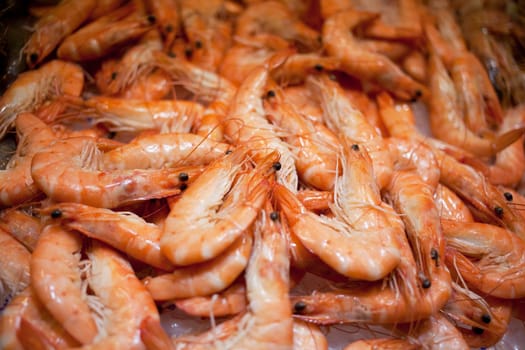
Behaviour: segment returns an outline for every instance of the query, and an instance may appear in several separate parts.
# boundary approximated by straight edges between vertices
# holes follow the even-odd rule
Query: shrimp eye
[[[511,201],[513,200],[513,196],[512,193],[508,192],[506,192],[505,191],[504,196],[507,201]]]
[[[426,289],[430,288],[431,284],[431,282],[428,278],[424,278],[422,281],[422,286],[425,290]]]
[[[186,186],[188,185],[184,183],[180,185],[180,190],[182,191],[186,190],[188,186]]]
[[[196,40],[198,41],[195,41],[195,48],[199,49],[202,48],[203,45],[201,41],[200,40]]]
[[[156,17],[152,15],[148,15],[147,18],[147,19],[150,24],[154,24],[156,21]]]
[[[117,77],[118,73],[116,72],[112,72],[111,75],[111,80],[115,80]]]
[[[431,259],[433,260],[437,260],[439,256],[439,255],[438,251],[434,248],[432,248],[430,252]]]
[[[179,180],[185,182],[183,181],[188,181],[189,177],[190,176],[186,173],[185,172],[181,172],[178,176]]]
[[[185,49],[185,54],[187,58],[191,58],[193,53],[193,52],[190,48],[186,48],[188,49]]]
[[[276,211],[272,212],[271,212],[269,216],[272,221],[274,221],[278,220],[279,216],[278,212],[274,212]]]
[[[483,314],[481,317],[481,319],[484,323],[489,324],[491,321],[491,316],[488,314]]]
[[[112,139],[114,139],[115,138],[117,133],[114,131],[112,131],[108,133],[107,138]]]
[[[224,153],[227,155],[232,153],[233,151],[229,149],[230,150],[228,150]]]
[[[351,146],[352,150],[357,151],[359,151],[359,146],[356,144],[354,144]]]
[[[31,53],[29,57],[29,58],[32,63],[36,63],[38,59],[38,57],[39,57],[37,53]]]
[[[173,26],[170,24],[169,24],[165,26],[165,31],[169,33],[171,33],[173,30]]]
[[[484,329],[477,327],[473,327],[472,330],[474,333],[480,335],[484,333]]]
[[[62,213],[60,209],[56,209],[52,211],[50,215],[51,217],[56,219],[57,218],[61,217],[62,215]]]
[[[280,162],[277,162],[273,163],[272,167],[275,171],[279,171],[281,168],[282,167]]]
[[[503,216],[503,208],[502,208],[498,206],[497,205],[494,209],[494,213],[500,218]]]
[[[323,71],[324,69],[324,67],[320,64],[316,64],[314,67],[315,70],[319,72]]]
[[[300,313],[306,309],[307,305],[303,301],[299,301],[294,304],[293,309],[294,313]]]
[[[269,90],[266,95],[268,97],[266,98],[271,98],[276,96],[276,94],[274,90]]]
[[[172,51],[171,50],[168,54],[169,57],[175,58],[176,56],[176,54]]]

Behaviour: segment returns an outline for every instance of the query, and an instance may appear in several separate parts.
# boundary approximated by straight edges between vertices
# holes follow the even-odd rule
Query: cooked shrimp
[[[188,265],[205,261],[214,258],[222,252],[243,234],[253,222],[268,195],[269,189],[269,177],[273,172],[272,168],[279,158],[276,152],[271,154],[252,170],[246,171],[247,149],[240,148],[229,155],[219,159],[207,167],[174,205],[165,221],[160,243],[162,253],[176,265]],[[215,189],[206,196],[201,195],[210,189]]]
[[[194,125],[195,132],[196,134],[207,138],[214,141],[222,142],[224,139],[224,126],[222,122],[227,114],[228,107],[224,103],[219,101],[215,101],[208,105],[204,112],[202,116]]]
[[[221,254],[213,259],[203,263],[175,269],[173,272],[153,277],[147,277],[142,281],[154,300],[165,300],[198,296],[206,296],[223,290],[231,284],[244,270],[248,262],[252,248],[252,233],[248,231],[241,235]]]
[[[32,255],[31,262],[31,286],[41,302],[53,316],[64,328],[69,333],[82,344],[89,344],[94,340],[98,332],[95,320],[91,313],[86,296],[83,290],[82,274],[80,267],[82,239],[77,233],[68,231],[57,225],[48,225],[43,228],[36,248]]]
[[[446,142],[466,150],[476,155],[483,156],[493,155],[500,151],[518,139],[523,133],[523,129],[516,129],[497,136],[493,139],[489,138],[481,138],[468,129],[463,119],[463,114],[458,103],[457,92],[451,79],[443,63],[436,54],[430,54],[429,67],[431,97],[429,100],[430,124],[433,135],[438,138]]]
[[[55,140],[55,136],[51,128],[36,117],[29,113],[20,113],[15,121],[19,141],[16,152],[9,162],[6,170],[0,170],[0,206],[5,206],[19,204],[35,198],[41,193],[31,175],[31,164],[33,155],[40,150],[47,146]]]
[[[319,328],[319,327],[313,324],[309,323],[296,319],[294,319],[293,324],[293,349],[296,350],[306,349],[319,350],[328,350],[328,342],[325,336]]]
[[[74,0],[64,0],[36,22],[34,31],[24,49],[27,63],[31,68],[40,63],[62,42],[62,40],[78,28],[91,14],[97,4],[97,0],[88,0],[79,2]]]
[[[269,77],[272,68],[281,64],[283,57],[279,56],[272,58],[267,64],[258,67],[252,71],[239,88],[237,93],[232,101],[228,115],[225,120],[225,137],[233,144],[241,144],[250,148],[259,150],[258,152],[263,156],[275,150],[279,152],[280,156],[279,162],[281,166],[277,174],[277,180],[291,190],[295,192],[298,187],[298,176],[296,170],[294,157],[287,144],[281,140],[275,126],[269,122],[265,115],[264,107],[262,98],[266,91],[266,87]]]
[[[125,5],[110,13],[97,19],[65,38],[58,48],[57,52],[57,56],[62,59],[74,61],[83,61],[97,59],[102,57],[112,52],[118,47],[141,36],[151,28],[151,24],[155,21],[155,17],[147,17],[137,16],[135,5],[131,4]]]
[[[246,310],[247,306],[246,291],[245,286],[243,282],[234,282],[232,285],[223,291],[209,296],[192,297],[185,299],[176,300],[174,303],[177,308],[182,310],[186,313],[190,315],[202,317],[220,317],[238,314]]]
[[[9,303],[10,300],[29,285],[30,281],[30,265],[31,255],[24,246],[23,246],[6,232],[0,229],[0,244],[5,250],[0,259],[0,266],[3,266],[0,270],[0,302],[1,308]]]
[[[31,169],[31,174],[37,186],[53,200],[61,202],[73,202],[100,207],[113,208],[133,201],[170,196],[181,192],[177,187],[186,181],[182,181],[178,175],[182,172],[187,172],[190,182],[201,170],[195,167],[172,168],[159,170],[155,169],[117,170],[109,172],[101,170],[101,154],[97,147],[94,139],[82,137],[57,141],[47,149],[36,154],[33,158]]]
[[[323,116],[325,122],[333,132],[340,135],[348,145],[357,144],[364,146],[372,159],[374,173],[380,188],[384,188],[387,184],[390,178],[393,166],[390,154],[381,136],[371,124],[367,120],[360,111],[355,108],[346,97],[341,86],[326,76],[314,77],[311,76],[307,78],[307,84],[317,95],[320,101],[324,111]]]
[[[218,142],[193,134],[187,133],[167,133],[165,134],[156,134],[139,137],[127,144],[105,153],[103,157],[104,169],[108,170],[121,169],[158,169],[183,165],[189,166],[194,165],[206,165],[217,159],[223,157],[227,151],[232,147],[227,144]]]
[[[276,51],[271,48],[267,47],[267,45],[250,45],[246,44],[235,44],[226,52],[222,61],[218,69],[220,75],[223,76],[237,86],[241,85],[241,84],[255,68],[265,63]],[[261,40],[258,36],[258,41],[262,41]],[[284,50],[287,46],[287,42],[284,48]]]
[[[333,201],[333,191],[321,191],[304,189],[296,193],[296,197],[299,199],[306,209],[313,211],[318,211],[329,210],[330,203],[334,202]]]
[[[403,72],[400,68],[384,55],[372,52],[362,47],[353,35],[352,32],[356,27],[363,23],[369,22],[377,18],[376,13],[360,12],[352,10],[346,10],[332,15],[323,23],[323,45],[329,56],[338,57],[341,61],[340,71],[341,70],[359,79],[376,83],[383,87],[400,98],[406,100],[416,99],[423,95],[426,89],[423,85],[419,84]]]
[[[460,27],[456,21],[452,8],[449,5],[447,0],[443,2],[433,2],[428,9],[428,11],[431,15],[431,17],[424,20],[432,25],[433,24],[445,44],[446,51],[443,52],[445,55],[439,57],[446,62],[449,59],[455,58],[456,54],[462,54],[467,52],[467,47]]]
[[[296,43],[301,50],[308,51],[313,51],[320,48],[321,41],[321,37],[318,32],[306,25],[297,18],[286,5],[278,1],[265,1],[249,5],[245,11],[237,18],[236,35],[248,39],[252,36],[261,33],[267,33],[277,35],[289,41]]]
[[[472,214],[466,204],[451,190],[447,187],[439,183],[434,194],[434,197],[439,214],[442,219],[451,220],[459,222],[474,222]]]
[[[393,225],[395,213],[392,208],[381,201],[379,190],[373,177],[371,161],[366,151],[355,145],[345,150],[342,162],[342,175],[336,180],[334,198],[334,203],[331,209],[336,217],[319,216],[307,210],[293,193],[279,185],[275,187],[274,194],[281,209],[289,222],[291,230],[311,252],[317,255],[326,263],[339,273],[353,278],[372,281],[383,278],[400,263],[400,252],[396,235],[403,235],[403,226]],[[367,247],[374,246],[374,250],[367,249]]]
[[[9,208],[0,212],[0,229],[8,233],[27,248],[31,252],[33,251],[37,243],[40,233],[41,225],[39,219],[16,208]]]
[[[283,64],[275,69],[272,73],[272,78],[280,84],[289,85],[294,85],[303,83],[308,75],[317,72],[337,70],[340,64],[339,59],[335,57],[324,57],[317,54],[310,53],[308,54],[294,54],[289,56]]]
[[[148,223],[138,216],[130,212],[115,212],[109,209],[97,208],[77,203],[63,203],[45,208],[41,211],[41,215],[50,215],[52,219],[60,219],[59,223],[66,228],[78,231],[89,237],[102,241],[121,251],[131,257],[155,267],[165,270],[169,270],[173,269],[173,265],[161,254],[159,241],[160,242],[161,229],[154,224]]]
[[[523,266],[525,262],[525,243],[513,233],[506,230],[489,224],[458,222],[443,220],[442,225],[447,244],[461,254],[451,251],[447,253],[447,261],[458,269],[463,278],[468,284],[489,295],[508,299],[525,297],[525,290],[522,280],[525,276]]]
[[[415,350],[420,348],[420,345],[410,343],[408,340],[389,338],[380,338],[374,339],[360,340],[353,342],[345,347],[344,350],[373,350],[377,349],[392,350]]]
[[[376,100],[378,104],[379,114],[384,125],[391,137],[402,138],[419,138],[420,134],[416,126],[414,114],[409,104],[402,102],[395,102],[393,98],[386,92],[382,92],[377,95]]]
[[[164,39],[164,47],[170,48],[180,30],[181,25],[180,20],[180,15],[181,15],[178,2],[170,0],[147,0],[145,2],[151,13],[155,18],[155,22]]]
[[[3,138],[6,133],[12,125],[19,113],[32,111],[44,102],[57,96],[66,95],[79,96],[83,89],[84,79],[83,72],[81,68],[75,64],[57,60],[54,60],[47,63],[38,69],[25,72],[20,74],[16,80],[10,85],[0,98],[0,138]],[[74,1],[66,1],[70,3]]]
[[[140,326],[143,320],[149,317],[155,320],[159,319],[157,308],[151,296],[136,276],[128,261],[111,249],[93,240],[93,244],[87,254],[91,264],[90,275],[88,279],[90,288],[98,298],[102,306],[102,332],[96,337],[93,343],[83,346],[82,350],[95,349],[143,349],[144,345],[141,340],[140,333]]]
[[[241,316],[225,322],[210,331],[200,335],[179,337],[173,340],[177,349],[189,348],[194,349],[270,349],[291,349],[293,345],[293,323],[288,295],[289,287],[289,258],[287,252],[286,240],[281,233],[279,222],[271,219],[272,208],[268,203],[260,214],[256,221],[254,230],[255,238],[254,248],[246,272],[246,285],[249,303],[248,312]]]
[[[402,59],[401,66],[407,73],[417,81],[424,83],[427,79],[426,59],[422,52],[418,50],[413,50],[409,53]]]
[[[269,120],[291,136],[283,137],[287,143],[292,146],[292,152],[295,158],[295,165],[299,176],[302,181],[308,185],[323,190],[329,190],[333,188],[334,182],[338,172],[337,166],[338,144],[325,144],[322,135],[318,132],[314,123],[300,115],[298,111],[291,105],[287,104],[285,98],[276,86],[271,86],[274,95],[265,99],[265,108]]]

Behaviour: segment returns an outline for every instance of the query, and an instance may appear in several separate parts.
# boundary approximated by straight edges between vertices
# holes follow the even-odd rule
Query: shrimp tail
[[[525,134],[525,127],[517,128],[506,132],[502,134],[497,136],[492,143],[493,151],[495,153],[499,152],[518,140],[521,136]]]

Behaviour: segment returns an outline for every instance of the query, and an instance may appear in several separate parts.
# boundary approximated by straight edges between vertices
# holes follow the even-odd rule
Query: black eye
[[[352,150],[357,151],[359,151],[359,146],[356,144],[354,144],[351,146]]]
[[[150,24],[154,24],[156,21],[156,17],[152,15],[149,15],[147,18],[147,19]]]
[[[425,290],[426,289],[430,288],[431,284],[431,282],[428,278],[424,278],[422,281],[422,286]]]
[[[480,335],[484,333],[484,330],[481,328],[477,327],[473,327],[472,330],[475,334]]]
[[[323,71],[324,69],[324,67],[320,64],[316,64],[314,67],[315,70],[319,72]]]
[[[504,196],[507,201],[511,201],[513,200],[513,196],[512,193],[508,192],[506,192],[505,191]]]
[[[306,309],[307,305],[303,301],[299,301],[295,303],[293,309],[294,309],[294,313],[300,313]]]
[[[39,55],[36,53],[31,53],[29,57],[29,58],[31,62],[32,63],[36,63],[38,61]]]
[[[274,221],[278,220],[279,216],[278,212],[274,212],[276,211],[272,212],[271,212],[269,216],[272,221]]]
[[[186,186],[188,185],[184,183],[182,184],[181,184],[179,188],[180,188],[181,192],[182,191],[186,190],[188,186]]]
[[[203,46],[201,41],[200,40],[196,40],[198,41],[195,41],[195,48],[198,49],[202,48],[202,46]]]
[[[279,171],[281,168],[282,167],[280,162],[277,162],[273,163],[272,167],[275,171]]]
[[[115,80],[117,77],[118,73],[116,72],[112,72],[111,75],[111,80]]]
[[[494,209],[494,213],[500,218],[502,217],[504,212],[502,207],[496,206]]]
[[[60,209],[56,209],[52,211],[50,215],[53,218],[58,218],[62,216],[62,213]]]
[[[275,97],[276,95],[275,91],[271,90],[270,89],[267,93],[267,97],[270,98]]]
[[[187,173],[183,172],[181,172],[178,176],[179,180],[185,182],[183,181],[188,181],[189,179],[189,175]]]
[[[491,316],[488,314],[484,314],[481,316],[481,320],[485,323],[487,324],[491,322]]]

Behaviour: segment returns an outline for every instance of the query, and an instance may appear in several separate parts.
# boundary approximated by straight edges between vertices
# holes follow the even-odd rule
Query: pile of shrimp
[[[65,0],[49,7],[30,7],[36,19],[21,56],[28,66],[0,97],[0,139],[16,132],[17,147],[5,169],[0,170],[0,349],[328,349],[327,332],[342,324],[379,330],[355,341],[348,339],[345,349],[464,349],[493,346],[502,339],[512,318],[525,320],[525,199],[519,191],[525,170],[525,106],[503,107],[486,70],[466,44],[452,6],[445,0],[362,1],[358,0],[206,0]],[[210,326],[205,332],[175,335],[161,320],[174,307],[188,319],[205,318]],[[309,291],[303,285],[310,275],[325,283]],[[430,128],[424,132],[414,116],[418,107]]]

